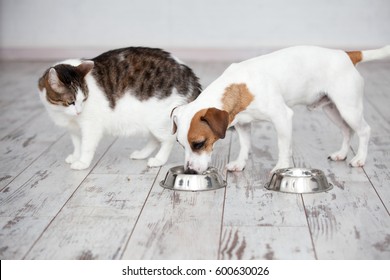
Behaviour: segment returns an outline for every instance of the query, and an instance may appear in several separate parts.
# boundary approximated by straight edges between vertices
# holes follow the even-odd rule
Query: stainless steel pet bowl
[[[177,166],[171,168],[167,173],[164,180],[160,181],[160,186],[168,189],[182,191],[202,191],[213,190],[225,187],[226,183],[218,173],[217,169],[211,167],[201,174],[185,174],[183,166]]]
[[[296,168],[286,168],[284,169],[280,169],[275,171],[272,176],[269,182],[265,187],[270,190],[289,193],[313,193],[322,192],[330,190],[333,186],[329,184],[324,174],[321,170],[316,169]]]

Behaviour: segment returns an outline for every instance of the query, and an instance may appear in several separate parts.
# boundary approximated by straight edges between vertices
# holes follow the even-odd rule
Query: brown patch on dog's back
[[[362,61],[363,58],[362,53],[361,51],[350,51],[346,52],[349,57],[354,65],[355,65],[361,61]]]
[[[241,83],[239,84],[232,84],[226,88],[222,98],[223,109],[229,113],[229,124],[233,121],[235,116],[242,111],[245,110],[254,99],[253,94],[249,90],[245,83]]]

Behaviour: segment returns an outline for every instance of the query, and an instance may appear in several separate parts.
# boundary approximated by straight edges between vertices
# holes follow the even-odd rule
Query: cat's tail
[[[390,45],[388,45],[382,48],[373,50],[355,51],[350,51],[346,52],[350,58],[354,65],[355,65],[360,62],[364,62],[383,59],[390,58]]]

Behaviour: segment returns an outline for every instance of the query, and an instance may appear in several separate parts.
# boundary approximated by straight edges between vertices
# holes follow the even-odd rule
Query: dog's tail
[[[355,65],[360,62],[364,62],[368,61],[377,60],[388,58],[390,58],[390,45],[388,45],[382,48],[373,50],[357,51],[350,51],[346,52],[350,58],[354,65]]]

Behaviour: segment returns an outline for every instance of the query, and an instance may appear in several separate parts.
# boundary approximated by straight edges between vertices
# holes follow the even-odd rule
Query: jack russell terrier
[[[370,128],[363,116],[363,102],[364,80],[354,66],[358,63],[390,57],[390,46],[375,50],[347,52],[311,46],[296,46],[230,65],[221,76],[212,83],[191,103],[177,107],[172,112],[173,133],[177,132],[177,140],[185,148],[185,169],[190,173],[200,173],[206,170],[210,161],[214,143],[219,139],[224,138],[228,127],[234,126],[240,141],[240,151],[237,159],[227,164],[226,168],[230,171],[242,171],[245,167],[250,149],[250,123],[255,120],[264,120],[272,122],[277,133],[279,155],[278,162],[271,172],[281,168],[290,167],[293,111],[291,107],[300,104],[307,105],[309,109],[321,107],[332,121],[340,128],[343,135],[341,150],[329,155],[329,159],[336,161],[345,160],[352,135],[355,131],[359,138],[359,146],[356,156],[348,163],[353,167],[361,167],[365,164],[370,133]]]

